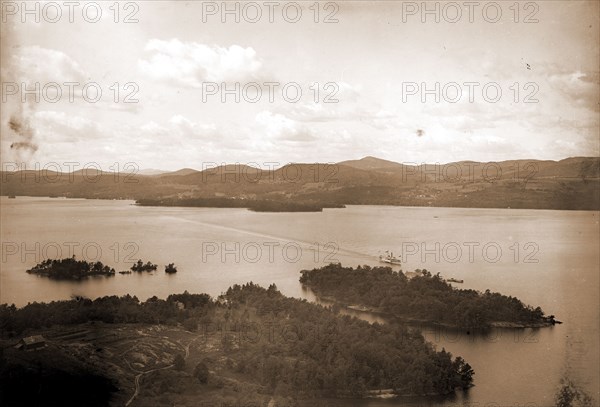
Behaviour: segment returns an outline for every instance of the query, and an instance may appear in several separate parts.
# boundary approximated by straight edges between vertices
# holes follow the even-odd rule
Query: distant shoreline
[[[187,169],[159,175],[145,175],[138,173],[119,174],[90,168],[73,172],[57,172],[42,170],[2,171],[1,194],[16,196],[27,195],[108,199],[123,199],[159,201],[199,200],[231,200],[235,202],[176,206],[225,207],[243,207],[262,212],[317,212],[329,207],[341,207],[345,205],[390,205],[406,207],[499,208],[568,210],[600,210],[600,157],[574,157],[559,161],[535,160],[514,160],[495,162],[462,161],[445,165],[437,164],[408,165],[370,157],[359,160],[344,161],[337,163],[289,164],[277,169],[264,170],[244,165],[224,165],[199,171]]]
[[[163,206],[170,207],[199,207],[222,208],[244,208],[256,212],[322,212],[324,208],[345,208],[345,205],[324,203],[302,202],[294,202],[267,200],[246,200],[231,198],[199,198],[197,199],[149,199],[137,200],[135,205],[142,206],[150,206],[159,207]]]
[[[132,201],[136,206],[159,207],[175,207],[229,209],[246,209],[255,212],[279,212],[283,213],[288,212],[322,212],[323,209],[340,209],[355,206],[359,207],[370,206],[396,208],[429,208],[452,209],[490,209],[523,210],[556,211],[577,212],[600,212],[600,208],[548,208],[489,206],[468,206],[418,205],[413,203],[405,205],[403,204],[379,203],[361,203],[339,204],[327,204],[315,210],[280,211],[276,210],[257,210],[244,205],[236,206],[213,206],[171,205],[140,205],[135,198],[123,197],[114,198],[110,197],[92,197],[70,196],[27,195],[11,195],[4,193],[0,193],[0,197],[4,197],[12,199],[17,199],[20,197],[62,199],[86,200],[121,201]]]

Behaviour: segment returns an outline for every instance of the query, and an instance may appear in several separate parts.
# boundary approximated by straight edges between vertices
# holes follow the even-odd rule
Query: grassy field
[[[68,327],[58,326],[50,329],[29,333],[42,335],[47,339],[46,347],[38,350],[25,351],[16,349],[17,340],[3,340],[2,345],[5,364],[22,366],[28,369],[38,369],[42,365],[49,365],[77,375],[83,370],[95,373],[110,379],[116,390],[109,401],[111,406],[169,406],[173,405],[184,406],[258,406],[274,404],[276,398],[260,393],[262,387],[244,375],[235,373],[233,367],[236,363],[230,359],[227,347],[235,346],[240,336],[233,331],[225,332],[206,326],[195,332],[186,331],[183,327],[159,325],[87,323]],[[200,383],[193,375],[194,368],[201,361],[206,362],[210,370],[210,381],[206,384]],[[181,370],[173,366],[176,355],[181,355],[186,362]],[[279,398],[277,405],[287,405],[287,401]]]

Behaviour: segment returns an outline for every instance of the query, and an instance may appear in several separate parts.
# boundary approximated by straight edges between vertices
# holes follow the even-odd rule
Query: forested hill
[[[369,157],[358,160],[346,161],[335,164],[290,164],[274,169],[231,164],[199,171],[188,169],[167,173],[148,175],[135,169],[120,173],[104,172],[89,168],[73,172],[54,172],[52,166],[47,169],[6,171],[17,166],[6,165],[1,173],[0,194],[10,196],[46,196],[79,198],[130,199],[153,205],[188,206],[246,207],[268,211],[288,211],[351,205],[391,205],[410,206],[595,210],[600,209],[600,157],[575,157],[559,161],[517,160],[498,162],[475,162],[467,161],[444,164],[410,165]]]
[[[355,269],[342,266],[338,264],[331,264],[322,268],[302,271],[300,282],[314,291],[317,295],[333,299],[345,305],[360,305],[408,321],[436,323],[466,329],[472,331],[484,331],[495,325],[521,327],[547,326],[555,323],[554,316],[546,317],[540,307],[535,308],[525,305],[519,299],[488,291],[481,293],[474,290],[455,289],[438,275],[433,275],[425,270],[422,275],[409,279],[401,272],[394,271],[388,267],[378,267],[360,266]]]
[[[110,336],[110,326],[135,324],[135,330],[144,329],[142,324],[161,324],[146,330],[162,336],[183,326],[192,336],[188,336],[190,341],[209,344],[211,356],[205,362],[210,373],[208,383],[221,383],[224,393],[230,386],[249,392],[244,397],[251,400],[256,393],[295,397],[353,397],[366,395],[370,390],[391,389],[396,393],[418,395],[451,393],[458,387],[467,388],[471,386],[474,372],[464,360],[443,350],[437,351],[418,332],[393,324],[380,325],[341,315],[319,305],[283,296],[274,285],[265,289],[251,283],[231,287],[221,298],[214,300],[204,294],[174,294],[163,300],[154,297],[142,303],[132,296],[72,300],[47,303],[33,303],[19,309],[12,306],[0,305],[0,339],[35,333],[44,334],[53,326],[59,326],[63,332],[67,325],[77,325],[94,320],[94,336],[100,338]],[[0,383],[10,379],[10,372],[1,369]],[[110,358],[110,354],[100,353],[95,365],[104,363],[103,358]],[[163,348],[163,352],[173,352],[168,348]],[[122,363],[116,359],[111,363]]]

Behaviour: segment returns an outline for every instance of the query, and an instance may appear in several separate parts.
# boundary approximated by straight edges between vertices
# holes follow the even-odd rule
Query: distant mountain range
[[[575,157],[559,161],[519,160],[496,162],[481,162],[467,161],[445,164],[409,165],[371,157],[346,161],[335,164],[290,164],[274,170],[263,170],[246,165],[230,164],[202,171],[186,168],[171,173],[158,170],[141,171],[136,174],[117,174],[93,170],[59,173],[48,171],[1,172],[1,195],[54,196],[86,198],[150,200],[176,203],[180,200],[207,199],[249,200],[302,203],[328,207],[352,204],[418,206],[523,208],[600,210],[600,157]]]

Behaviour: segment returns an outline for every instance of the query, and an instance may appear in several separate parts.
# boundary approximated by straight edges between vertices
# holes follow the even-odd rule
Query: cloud
[[[40,111],[35,114],[35,118],[40,121],[57,124],[68,128],[72,128],[76,130],[82,130],[96,125],[91,120],[78,116],[72,115],[68,115],[64,112],[52,111]]]
[[[213,141],[218,135],[218,130],[215,124],[208,124],[198,123],[180,115],[175,115],[168,120],[165,124],[159,124],[153,121],[148,122],[136,129],[128,129],[127,131],[143,146],[150,148],[154,148],[159,145],[161,150],[177,146],[180,148],[194,148],[198,147],[197,142],[201,142],[205,145],[212,145]]]
[[[326,88],[322,85],[319,102],[315,102],[313,93],[309,92],[301,102],[294,104],[287,104],[276,111],[293,120],[311,125],[321,123],[354,124],[360,122],[368,125],[378,130],[396,129],[401,121],[396,114],[381,107],[379,101],[373,101],[361,95],[362,86],[354,85],[344,82],[337,82],[334,93],[332,87]],[[326,103],[325,100],[330,100],[335,99],[332,103]],[[331,99],[326,99],[327,95]]]
[[[82,86],[90,81],[90,76],[79,63],[62,51],[38,46],[12,46],[13,53],[2,68],[2,83],[15,83],[17,93],[9,94],[2,108],[1,120],[2,124],[2,143],[9,159],[18,161],[31,159],[39,151],[46,151],[45,147],[40,149],[42,142],[76,142],[80,131],[85,130],[89,136],[94,134],[91,130],[92,125],[88,123],[88,128],[82,129],[83,123],[74,116],[67,116],[64,112],[48,111],[39,111],[47,105],[55,109],[60,105],[80,106],[80,107],[137,113],[142,107],[138,104],[113,103],[111,92],[104,92],[102,99],[95,103],[86,102],[82,96]],[[70,96],[67,82],[74,83]],[[25,103],[20,99],[26,90]],[[46,89],[46,84],[56,84]],[[54,104],[50,100],[59,101]],[[57,93],[58,88],[61,93]]]
[[[18,84],[25,83],[26,89],[33,89],[35,84],[39,84],[40,92],[43,96],[40,100],[40,104],[55,104],[47,100],[57,100],[64,103],[79,104],[83,107],[104,109],[114,111],[133,113],[137,114],[142,110],[141,104],[133,101],[138,100],[139,86],[134,89],[129,85],[126,89],[120,88],[119,103],[114,101],[114,81],[98,82],[85,70],[81,67],[79,63],[63,52],[37,46],[19,48],[17,53],[13,57],[10,69],[14,70],[13,76]],[[85,100],[83,89],[86,84],[93,85],[88,94],[90,98],[94,99],[98,86],[101,93],[100,99],[93,103]],[[30,105],[35,101],[32,94],[26,98]],[[57,86],[52,86],[44,90],[45,85],[56,82]],[[74,83],[70,95],[70,88],[67,82]],[[60,89],[61,94],[57,94],[56,88]],[[125,103],[126,96],[130,102]],[[18,100],[19,94],[13,97]]]
[[[547,81],[552,89],[558,92],[561,96],[565,97],[572,103],[579,107],[587,108],[593,111],[600,111],[600,105],[599,94],[600,96],[599,79],[599,71],[586,73],[579,71],[568,72],[567,70],[561,72],[552,72],[547,77]]]
[[[36,102],[44,86],[51,82],[61,84],[65,82],[80,82],[86,77],[78,63],[62,52],[37,46],[29,46],[27,47],[13,47],[14,52],[2,68],[2,80],[3,84],[11,83],[22,91],[9,96],[3,104],[0,116],[3,150],[7,153],[5,159],[19,161],[31,159],[39,149],[39,141],[37,137],[37,130],[33,120],[37,106]],[[22,103],[21,96],[26,91],[33,91],[37,95],[29,94],[26,98],[26,102]],[[5,147],[9,145],[9,150]]]
[[[200,152],[212,151],[219,132],[215,125],[195,122],[179,114],[162,123],[152,121],[139,125],[116,123],[111,125],[103,124],[82,116],[56,111],[39,111],[34,116],[33,122],[37,130],[37,137],[40,142],[40,153],[46,161],[63,162],[72,161],[74,156],[85,162],[99,162],[103,167],[115,162],[127,163],[134,160],[142,167],[150,167],[158,161],[169,162],[171,167],[181,163],[182,156],[191,161]]]
[[[175,115],[169,120],[169,124],[174,130],[179,132],[182,136],[195,138],[206,139],[216,135],[217,129],[214,124],[203,124],[194,122],[181,115]]]
[[[147,58],[138,60],[138,68],[142,73],[155,80],[164,81],[182,87],[201,87],[202,82],[237,82],[257,80],[261,76],[262,62],[257,58],[256,51],[251,47],[244,47],[237,45],[232,45],[228,48],[216,46],[210,46],[193,42],[182,42],[177,39],[167,41],[152,39],[146,44],[145,51],[152,54]]]
[[[257,114],[255,118],[256,122],[267,137],[275,139],[296,142],[305,142],[315,140],[315,136],[307,127],[296,121],[282,114],[277,113],[273,113],[269,111],[262,111]]]
[[[56,111],[39,111],[34,116],[34,121],[39,133],[41,139],[46,143],[54,144],[55,143],[74,143],[86,140],[92,140],[98,138],[102,132],[100,126],[96,123],[83,117]]]
[[[43,48],[38,46],[32,46],[28,47],[22,47],[14,57],[16,61],[15,65],[18,69],[18,76],[27,83],[40,82],[42,85],[49,82],[83,82],[86,78],[86,74],[79,64],[63,52],[52,49]]]

